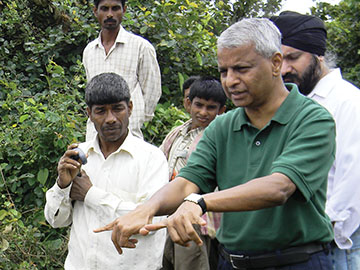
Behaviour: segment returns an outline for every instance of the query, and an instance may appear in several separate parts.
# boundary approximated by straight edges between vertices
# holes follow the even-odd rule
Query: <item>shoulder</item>
[[[154,49],[153,45],[146,39],[143,37],[134,33],[124,30],[124,35],[127,39],[133,43],[137,43],[140,46],[145,48],[149,48]]]
[[[316,117],[320,117],[332,119],[332,115],[330,113],[325,107],[321,105],[316,101],[308,97],[303,96],[303,102],[300,107],[299,105],[298,112],[294,115],[300,118],[305,116],[307,115]]]
[[[94,48],[98,42],[98,38],[97,38],[93,40],[87,44],[84,50],[84,53]]]
[[[151,159],[155,157],[160,159],[164,159],[166,161],[164,154],[158,147],[143,140],[134,136],[132,136],[131,141],[131,154],[136,158],[142,160],[148,159],[150,158]]]
[[[223,128],[228,127],[233,127],[241,119],[244,112],[243,113],[243,108],[235,108],[223,114],[217,116],[209,125],[207,129],[215,129],[219,131],[223,130]]]

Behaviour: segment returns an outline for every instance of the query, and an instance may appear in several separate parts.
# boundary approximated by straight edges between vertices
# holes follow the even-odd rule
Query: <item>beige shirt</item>
[[[161,95],[161,78],[160,69],[156,57],[156,53],[154,48],[148,41],[141,37],[128,32],[121,26],[115,42],[107,55],[101,41],[101,33],[97,39],[88,44],[83,53],[83,64],[85,68],[88,83],[95,75],[107,72],[113,72],[122,76],[127,82],[129,86],[131,94],[131,99],[133,103],[133,111],[130,120],[130,130],[136,136],[142,138],[141,128],[143,123],[152,119],[158,101]],[[93,139],[97,133],[91,121],[88,121],[87,130],[86,141]]]
[[[188,153],[192,144],[196,137],[205,130],[202,128],[198,128],[191,130],[192,119],[190,119],[181,126],[181,129],[174,140],[171,146],[168,156],[168,163],[169,175],[175,176],[179,173],[180,169],[184,167],[187,163]],[[160,148],[164,153],[164,145],[170,136],[171,137],[173,132],[176,132],[176,127],[167,135]]]
[[[88,164],[81,166],[90,179],[93,185],[86,195],[84,202],[76,201],[73,207],[69,195],[71,185],[67,188],[61,190],[56,183],[46,194],[45,217],[52,227],[63,227],[71,225],[70,238],[68,245],[68,255],[65,262],[65,270],[98,270],[125,269],[142,270],[146,269],[155,270],[161,267],[166,234],[166,230],[160,230],[147,236],[137,235],[133,237],[139,240],[136,249],[125,249],[123,254],[119,255],[111,240],[111,232],[94,233],[93,230],[109,223],[132,210],[138,205],[146,201],[159,189],[168,182],[167,163],[163,153],[158,148],[135,137],[130,132],[124,142],[118,150],[105,159],[100,149],[97,139],[84,143],[79,146],[88,156]],[[153,222],[157,222],[163,217],[154,217]]]

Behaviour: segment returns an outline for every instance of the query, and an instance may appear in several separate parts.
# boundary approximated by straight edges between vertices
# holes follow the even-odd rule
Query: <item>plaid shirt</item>
[[[115,42],[107,55],[101,41],[101,32],[98,38],[88,44],[83,53],[83,64],[85,68],[87,80],[88,82],[95,76],[101,73],[112,72],[119,74],[126,80],[129,86],[131,94],[131,99],[133,103],[133,110],[130,119],[130,129],[133,134],[142,138],[141,128],[144,122],[151,120],[154,114],[155,108],[161,95],[161,78],[160,69],[156,57],[156,53],[154,48],[148,41],[141,37],[128,32],[121,26]],[[92,123],[88,121],[86,138],[88,140],[95,138],[96,132]]]

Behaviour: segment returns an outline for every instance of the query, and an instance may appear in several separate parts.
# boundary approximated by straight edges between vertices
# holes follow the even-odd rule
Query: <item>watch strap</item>
[[[201,207],[202,211],[202,214],[205,214],[207,211],[207,207],[204,199],[201,195],[194,193],[193,193],[189,195],[183,200],[185,201],[189,201],[197,204]]]

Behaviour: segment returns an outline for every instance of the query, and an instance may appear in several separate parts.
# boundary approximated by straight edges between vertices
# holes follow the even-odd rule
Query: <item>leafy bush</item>
[[[87,43],[98,36],[99,26],[92,13],[92,0],[20,0],[6,1],[0,0],[0,180],[0,269],[61,269],[66,254],[67,236],[67,229],[53,229],[44,221],[43,208],[45,201],[45,193],[54,182],[58,160],[70,143],[84,140],[84,134],[86,117],[84,100],[85,76],[81,61],[82,52]],[[128,1],[128,8],[123,23],[126,29],[146,37],[156,48],[162,75],[163,95],[151,123],[146,123],[143,130],[146,140],[158,146],[172,127],[186,121],[189,116],[175,106],[181,105],[181,91],[178,90],[187,76],[195,74],[217,75],[215,43],[217,35],[239,16],[239,11],[252,11],[253,16],[258,10],[265,9],[264,1],[249,0],[245,6],[230,1],[178,0],[145,1]],[[275,12],[280,0],[270,0],[265,3],[272,3]]]
[[[318,4],[316,9],[313,9],[313,13],[326,21],[326,23],[328,34],[328,49],[336,54],[339,62],[337,63],[342,70],[344,77],[359,87],[360,87],[360,22],[358,18],[360,17],[360,2],[357,0],[343,0],[337,5],[331,5],[327,3],[322,3]]]

